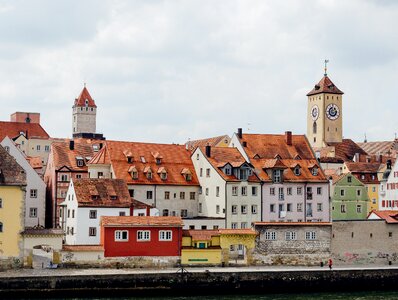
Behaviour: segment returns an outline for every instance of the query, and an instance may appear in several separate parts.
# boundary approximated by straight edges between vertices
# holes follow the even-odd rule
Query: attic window
[[[134,179],[138,179],[138,172],[137,171],[133,171],[132,174],[132,178]]]
[[[21,135],[25,135],[24,131],[20,131],[19,134]]]
[[[150,170],[149,169],[146,175],[147,179],[152,179],[153,177],[152,171]]]
[[[84,158],[80,156],[78,156],[77,158],[76,156],[77,166],[79,167],[83,167],[84,165]]]
[[[231,175],[231,168],[230,167],[226,167],[225,170],[225,174],[227,175]]]
[[[317,167],[313,167],[311,173],[312,171],[312,175],[314,176],[317,176],[318,174],[318,168]]]
[[[185,174],[185,180],[187,181],[191,181],[192,179],[192,174]]]
[[[127,161],[128,163],[132,163],[133,161],[132,157],[127,157]]]
[[[91,195],[91,199],[94,200],[99,200],[100,199],[99,195]]]
[[[279,160],[283,158],[278,154],[277,153],[274,157],[275,159],[279,159]]]
[[[167,178],[167,172],[162,172],[161,171],[160,176],[162,180],[166,180]]]
[[[253,158],[256,159],[260,159],[260,155],[258,154],[256,154],[256,156],[255,154]]]
[[[157,165],[161,164],[161,158],[156,158],[156,163]]]
[[[298,176],[301,174],[301,170],[299,166],[296,166],[294,169],[294,173],[297,177]]]
[[[301,160],[300,154],[299,156],[298,154],[293,158],[296,160]]]
[[[98,152],[99,150],[99,145],[98,144],[94,144],[93,146],[93,150],[94,152]]]
[[[142,163],[146,163],[145,157],[143,156],[141,156],[140,159]]]
[[[118,199],[117,195],[111,195],[110,198],[110,200],[117,200]]]
[[[85,104],[87,107],[89,102],[87,98],[85,101]]]

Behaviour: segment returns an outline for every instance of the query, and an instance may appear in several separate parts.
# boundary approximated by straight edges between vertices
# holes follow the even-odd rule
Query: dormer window
[[[146,163],[145,157],[144,156],[140,156],[140,159],[142,163]]]
[[[161,158],[156,158],[156,164],[159,165],[161,164]]]
[[[273,181],[274,183],[278,183],[282,182],[282,170],[278,169],[274,170],[273,171]]]
[[[84,158],[80,156],[76,157],[77,166],[79,167],[83,167],[84,165]]]
[[[192,181],[192,174],[186,174],[185,177],[186,181]]]
[[[166,180],[167,178],[167,172],[165,168],[164,167],[160,167],[158,170],[158,174],[160,174],[160,178],[163,180]]]
[[[317,167],[313,167],[311,171],[311,172],[313,176],[317,176],[318,174],[318,168]]]
[[[231,168],[230,167],[226,167],[225,170],[225,174],[227,175],[231,175]]]
[[[110,198],[110,200],[117,200],[118,199],[117,195],[111,195]]]
[[[295,155],[294,159],[297,160],[301,160],[301,159],[300,155],[296,154],[298,155]]]
[[[191,181],[192,179],[192,174],[190,170],[186,168],[184,168],[181,172],[181,173],[184,177],[186,181]]]
[[[138,179],[138,171],[135,166],[131,166],[128,171],[130,173],[131,173],[132,180],[133,179]]]
[[[91,195],[91,199],[94,200],[99,200],[100,199],[99,195]]]
[[[132,163],[133,161],[132,157],[127,157],[127,161],[128,163]]]
[[[91,147],[93,147],[93,151],[96,152],[100,151],[98,150],[100,149],[98,144],[95,144]]]
[[[152,179],[153,177],[152,171],[150,170],[148,171],[146,177],[147,175],[147,179]]]
[[[296,166],[294,169],[294,173],[296,176],[300,176],[301,174],[301,170],[299,166]]]

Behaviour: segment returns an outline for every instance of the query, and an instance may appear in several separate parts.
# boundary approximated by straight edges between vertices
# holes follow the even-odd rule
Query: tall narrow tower
[[[327,75],[326,63],[325,65],[325,72],[323,77],[307,95],[308,99],[307,118],[307,136],[312,147],[318,148],[327,146],[329,144],[342,142],[342,138],[343,134],[342,129],[342,98],[343,92],[337,88]]]
[[[85,85],[78,98],[76,98],[73,107],[73,136],[76,137],[87,135],[91,135],[95,134],[96,130],[96,111],[97,107],[94,101],[88,91]]]

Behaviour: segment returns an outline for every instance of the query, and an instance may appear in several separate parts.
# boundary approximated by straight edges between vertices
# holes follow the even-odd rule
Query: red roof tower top
[[[86,85],[84,85],[84,87],[78,98],[75,99],[74,106],[91,107],[97,107],[88,90],[86,87]]]

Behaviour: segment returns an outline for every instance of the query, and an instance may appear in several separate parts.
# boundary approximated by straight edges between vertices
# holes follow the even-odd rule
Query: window
[[[251,209],[252,214],[257,214],[257,205],[253,205],[252,204]]]
[[[361,190],[359,188],[357,191],[357,196],[361,196]]]
[[[284,191],[283,187],[280,187],[278,190],[278,199],[280,200],[284,200]]]
[[[216,188],[216,197],[219,197],[220,189],[220,188],[218,185]]]
[[[308,240],[315,240],[316,238],[316,232],[314,231],[309,231],[305,232],[305,239]]]
[[[231,228],[233,229],[237,229],[238,227],[238,223],[234,222],[232,223],[231,224]]]
[[[196,156],[196,160],[199,160],[200,157],[199,152]]]
[[[225,174],[227,175],[231,175],[231,169],[228,167],[226,167],[225,170]]]
[[[140,156],[140,159],[142,163],[146,163],[145,157],[144,156]]]
[[[141,230],[137,231],[137,241],[150,241],[150,231],[148,230]]]
[[[116,230],[115,233],[115,241],[128,241],[128,231],[126,230]]]
[[[317,167],[313,167],[311,171],[313,176],[317,176],[318,174],[318,168]]]
[[[84,166],[84,163],[82,159],[78,159],[77,162],[77,166],[80,167]]]
[[[50,150],[50,146],[49,145],[45,145],[45,152],[49,152]]]
[[[72,218],[75,218],[75,210],[73,208],[72,213]]]
[[[220,212],[220,206],[218,205],[216,205],[216,214],[219,214]]]
[[[268,240],[276,240],[276,232],[274,231],[266,231],[265,234],[265,239]]]
[[[302,187],[297,187],[297,195],[302,195]]]
[[[357,205],[356,208],[357,213],[362,213],[362,205]]]
[[[288,240],[295,240],[297,239],[297,235],[295,231],[287,231],[285,234],[285,239]]]
[[[33,218],[37,217],[37,208],[30,208],[29,213],[29,217]]]
[[[322,193],[322,187],[317,187],[317,195],[321,195]]]
[[[40,145],[37,145],[36,148],[37,151],[40,151],[41,149]]]
[[[169,191],[165,191],[164,195],[164,199],[169,200],[170,198],[170,192]]]
[[[297,177],[298,176],[301,174],[301,171],[299,167],[295,167],[294,169],[294,173]]]
[[[167,172],[161,172],[160,176],[162,180],[166,180],[167,178]]]
[[[73,235],[74,235],[74,227],[71,227],[70,230],[70,234]]]
[[[152,199],[153,197],[153,192],[151,191],[147,191],[147,199]]]
[[[301,203],[297,203],[297,212],[302,212],[303,208],[303,204]]]
[[[129,193],[130,197],[134,197],[134,189],[130,189],[132,190],[129,190]]]
[[[202,203],[199,203],[198,209],[198,213],[202,213]]]
[[[9,153],[10,151],[10,150],[9,146],[5,146],[4,149],[7,150],[5,151]]]
[[[307,200],[312,200],[312,187],[307,187]]]
[[[120,211],[119,214],[119,216],[126,216],[126,212],[124,211]]]
[[[185,199],[185,192],[180,192],[180,199],[183,199],[181,200]]]
[[[96,236],[97,231],[96,227],[89,227],[89,236]]]
[[[275,212],[275,204],[270,204],[270,211],[271,213]]]
[[[150,170],[147,172],[147,179],[152,179],[153,174],[152,173]]]
[[[323,211],[323,207],[322,203],[317,203],[317,211],[319,212]]]
[[[315,122],[313,122],[313,134],[316,134],[317,132],[317,123]]]
[[[246,229],[247,227],[247,222],[242,222],[241,225],[241,229]]]
[[[97,217],[97,211],[95,210],[90,210],[89,213],[89,218],[92,219],[96,219]]]
[[[254,187],[253,185],[252,190],[252,194],[253,196],[257,196],[257,187]]]
[[[292,195],[292,189],[293,188],[289,187],[287,189],[287,195]]]
[[[206,188],[205,191],[205,195],[208,196],[209,194],[209,188]]]
[[[172,241],[172,231],[170,230],[160,230],[159,233],[159,241]]]
[[[203,168],[200,168],[200,177],[204,176],[203,175]]]
[[[376,192],[376,187],[372,187],[372,192]]]
[[[237,214],[237,205],[232,205],[231,210],[232,214]]]
[[[347,177],[347,182],[351,183],[352,181],[352,177],[350,176]]]
[[[242,196],[247,196],[247,187],[245,186],[244,185],[241,189]]]
[[[344,197],[345,195],[345,191],[346,190],[342,189],[340,191],[340,196]]]
[[[180,215],[183,219],[184,218],[188,217],[188,213],[187,209],[182,209],[180,213]]]
[[[238,194],[238,187],[237,186],[233,186],[232,189],[232,194],[233,196],[237,196]]]
[[[210,168],[207,168],[206,171],[206,177],[210,177]]]
[[[248,178],[248,169],[241,168],[240,170],[239,168],[239,179],[242,180],[247,180]]]
[[[362,174],[361,177],[362,181],[363,180],[365,179],[365,175]]]
[[[61,177],[61,181],[68,181],[68,176],[66,174],[62,174]]]
[[[0,199],[0,208],[3,208],[3,202],[1,198]]]
[[[80,174],[76,174],[76,179],[78,179],[82,178],[82,175]]]
[[[289,203],[287,205],[287,212],[292,212],[292,205],[293,204]]]
[[[37,189],[30,189],[30,198],[37,198]]]
[[[376,204],[376,199],[374,197],[372,200],[372,204]]]
[[[275,195],[275,188],[271,187],[270,190],[270,195]]]
[[[164,209],[162,212],[162,216],[169,216],[169,210],[168,209]]]
[[[313,216],[312,209],[312,203],[306,203],[306,217],[311,217]]]
[[[194,192],[190,192],[190,200],[195,200],[196,198],[196,193]]]
[[[247,205],[241,205],[241,213],[243,214],[247,214]]]
[[[4,223],[0,222],[0,232],[3,232],[3,224]]]
[[[341,206],[341,213],[346,213],[346,206],[347,205],[343,204]]]
[[[281,181],[281,172],[282,174],[281,170],[273,170],[273,181],[276,183],[280,183]]]

